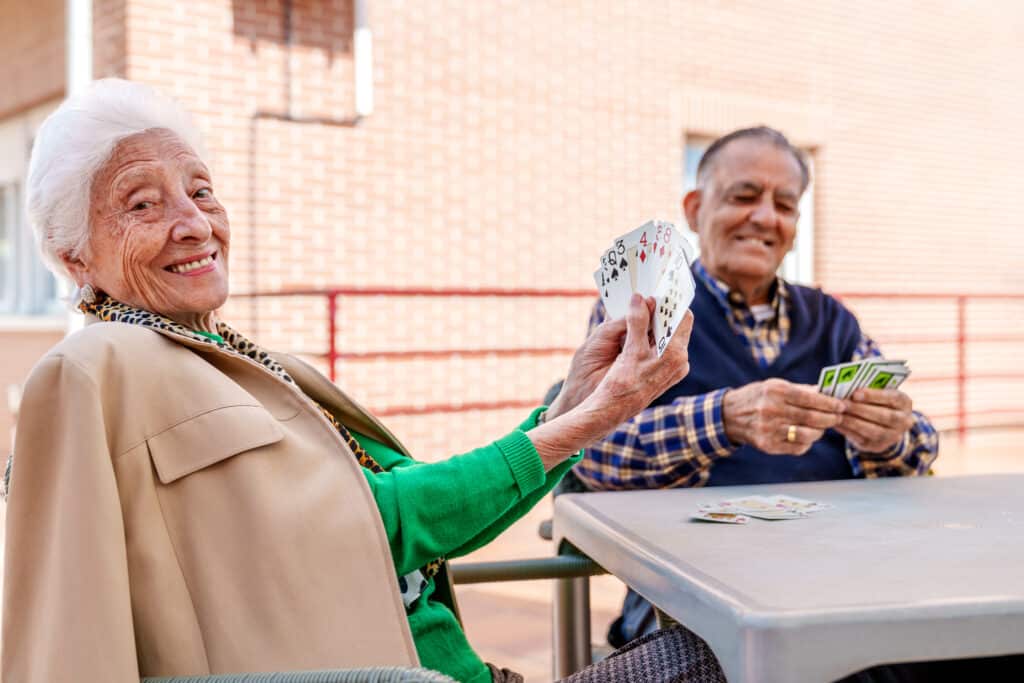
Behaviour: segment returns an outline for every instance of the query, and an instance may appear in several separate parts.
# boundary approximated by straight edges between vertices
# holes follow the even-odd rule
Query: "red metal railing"
[[[956,336],[904,335],[892,335],[880,338],[879,342],[885,344],[956,344],[956,364],[953,372],[948,374],[913,375],[914,383],[954,383],[956,388],[956,411],[952,413],[928,413],[932,420],[941,420],[954,417],[958,434],[963,436],[970,427],[970,417],[982,415],[1011,414],[1024,415],[1024,398],[1018,405],[989,408],[979,411],[968,411],[967,387],[970,380],[1024,380],[1024,372],[1005,371],[993,372],[969,372],[967,365],[967,350],[969,344],[990,343],[1024,343],[1024,335],[968,335],[968,306],[971,301],[999,301],[1024,303],[1024,294],[1006,294],[984,293],[969,294],[852,292],[836,295],[854,309],[856,301],[885,301],[889,302],[910,301],[945,302],[956,305]],[[1014,367],[1011,354],[1006,354],[1008,368]]]
[[[330,288],[301,288],[234,295],[239,298],[324,297],[327,332],[327,351],[309,354],[325,359],[331,380],[336,380],[336,365],[339,361],[396,360],[435,360],[455,358],[543,356],[572,353],[576,347],[545,347],[412,349],[346,352],[337,349],[338,298],[343,297],[438,297],[442,298],[487,297],[522,299],[578,298],[595,299],[596,291],[586,289],[467,288],[334,287]],[[971,426],[970,418],[981,415],[1012,414],[1024,415],[1024,399],[1018,404],[971,412],[968,408],[967,388],[971,380],[1024,380],[1024,372],[968,373],[967,345],[979,343],[1024,343],[1024,334],[968,335],[968,308],[971,301],[1000,301],[1024,303],[1024,294],[960,294],[853,292],[837,296],[854,309],[857,302],[876,301],[896,302],[905,301],[947,302],[955,307],[956,335],[887,335],[876,339],[881,344],[927,345],[932,344],[956,344],[956,360],[951,372],[939,374],[914,374],[914,383],[950,383],[955,386],[956,410],[951,413],[929,415],[935,420],[955,418],[955,428],[962,436]],[[527,407],[537,405],[534,398],[527,400],[511,400],[480,402],[395,406],[376,411],[380,416],[417,415]],[[1006,354],[1008,361],[1014,356]]]

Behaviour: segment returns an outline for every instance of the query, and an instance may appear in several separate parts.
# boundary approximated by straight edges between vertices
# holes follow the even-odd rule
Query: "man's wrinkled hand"
[[[836,429],[856,448],[867,453],[882,453],[896,446],[915,422],[912,400],[908,395],[895,389],[878,390],[865,388],[856,390],[845,402],[845,410]]]
[[[838,399],[818,393],[814,387],[792,383],[781,379],[771,379],[753,383],[725,392],[722,404],[723,419],[726,435],[734,445],[749,444],[766,453],[775,454],[802,455],[823,435],[825,430],[839,425],[845,408],[844,403]]]

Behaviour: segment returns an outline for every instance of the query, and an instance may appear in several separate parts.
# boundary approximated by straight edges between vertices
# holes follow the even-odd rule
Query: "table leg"
[[[556,680],[566,677],[590,664],[592,660],[589,599],[589,576],[555,580],[555,595],[553,617],[553,675]]]

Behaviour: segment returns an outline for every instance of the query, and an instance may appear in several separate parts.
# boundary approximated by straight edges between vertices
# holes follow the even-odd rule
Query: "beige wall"
[[[11,392],[18,396],[20,389],[29,372],[45,350],[57,343],[63,336],[63,332],[50,330],[30,331],[0,331],[0,345],[4,358],[4,363],[0,364],[0,440],[0,454],[5,462],[12,445],[14,418],[11,409]]]
[[[354,128],[253,118],[257,111],[345,119],[353,111],[351,0],[294,0],[290,46],[285,39],[281,0],[221,0],[187,4],[161,0],[104,0],[96,4],[98,73],[120,73],[155,84],[180,97],[206,130],[219,192],[235,229],[231,261],[235,291],[303,285],[589,287],[595,257],[610,238],[654,216],[677,220],[685,136],[714,135],[754,122],[773,124],[816,152],[816,274],[831,291],[1023,291],[1024,236],[1005,206],[1024,189],[1024,135],[1015,123],[1022,104],[1019,43],[1024,7],[1012,2],[974,4],[945,0],[927,6],[886,2],[681,2],[499,3],[371,1],[376,112]],[[357,351],[458,347],[573,346],[583,334],[588,301],[389,299],[342,300],[338,348]],[[568,363],[564,355],[339,363],[341,383],[376,408],[440,401],[515,400],[537,398]],[[256,321],[247,302],[229,305],[230,318],[270,347],[325,349],[322,300],[263,303]],[[471,446],[514,425],[523,410],[388,419],[427,458]],[[850,302],[863,314],[869,331],[886,342],[896,334],[950,332],[957,311],[948,305]],[[887,344],[888,354],[908,356],[918,376],[948,373],[956,356],[953,344]],[[1024,304],[974,307],[969,318],[979,331],[1024,332]],[[910,388],[927,411],[950,412],[953,384],[911,381]],[[1019,383],[978,384],[971,395],[977,406],[1005,404],[1020,396]],[[975,370],[1021,350],[1019,344],[977,348],[969,360]]]
[[[64,32],[64,0],[36,0],[32,2],[5,0],[0,6],[0,104],[0,119],[27,107],[61,95],[64,88],[65,41]]]

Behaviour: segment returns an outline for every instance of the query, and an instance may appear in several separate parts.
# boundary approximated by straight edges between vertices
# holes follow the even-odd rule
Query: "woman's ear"
[[[71,252],[64,252],[59,255],[61,260],[78,287],[82,286],[88,281],[89,269],[85,262],[78,256],[71,255]]]

